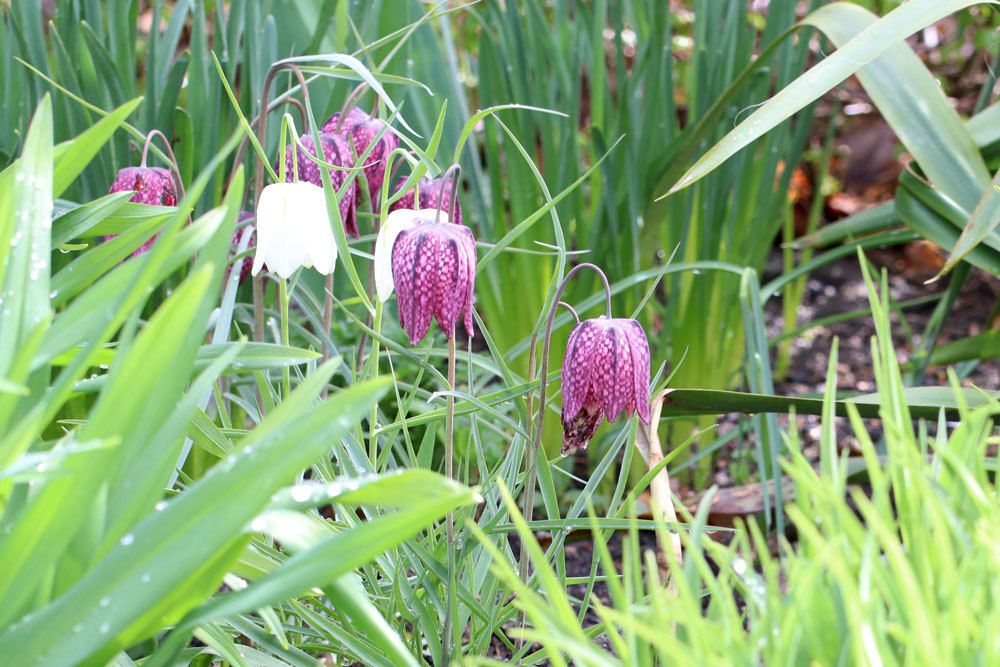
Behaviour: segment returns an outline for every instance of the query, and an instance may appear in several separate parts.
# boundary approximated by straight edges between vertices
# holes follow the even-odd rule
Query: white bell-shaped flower
[[[257,245],[251,273],[256,276],[265,264],[268,270],[287,279],[300,267],[312,267],[322,274],[329,275],[334,271],[337,255],[337,250],[327,212],[326,201],[323,189],[309,182],[298,181],[268,184],[261,193],[256,215]]]
[[[437,217],[439,222],[445,223],[449,221],[448,214],[441,210],[440,214],[436,208],[418,210],[408,209],[396,209],[389,213],[380,229],[376,240],[374,256],[374,274],[378,299],[382,302],[386,302],[394,291],[394,286],[392,272],[392,251],[396,240],[400,233],[416,225],[418,221],[433,221]]]

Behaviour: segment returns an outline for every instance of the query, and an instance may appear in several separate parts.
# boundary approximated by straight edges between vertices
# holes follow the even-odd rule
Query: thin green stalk
[[[446,518],[447,537],[448,573],[449,581],[442,650],[443,664],[447,665],[452,641],[452,624],[456,616],[455,609],[457,605],[456,592],[456,564],[454,522],[454,511],[449,511]],[[446,423],[446,438],[445,461],[446,477],[454,481],[454,423],[455,401],[454,397],[456,370],[456,347],[454,333],[449,337],[448,358],[448,384],[450,392],[447,398]]]
[[[369,449],[369,456],[373,470],[377,471],[377,436],[376,432],[377,414],[377,404],[373,404],[369,422],[370,426]],[[377,337],[373,337],[372,342],[371,375],[370,380],[376,380],[379,376],[379,367],[380,341]],[[383,309],[383,301],[376,299],[375,305],[376,309],[373,324],[374,330],[381,335]]]
[[[289,314],[288,310],[289,300],[287,281],[284,277],[279,278],[279,302],[281,322],[281,342],[283,346],[289,347]],[[283,367],[282,374],[283,397],[287,397],[290,393],[290,369],[287,365]]]

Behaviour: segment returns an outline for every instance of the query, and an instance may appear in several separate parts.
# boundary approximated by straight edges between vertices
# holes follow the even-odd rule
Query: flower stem
[[[522,510],[525,521],[529,523],[533,520],[534,500],[538,464],[536,458],[540,452],[546,406],[546,393],[552,329],[557,310],[561,302],[561,298],[570,280],[581,270],[590,269],[596,272],[601,279],[605,295],[606,317],[611,318],[611,290],[606,276],[600,268],[590,263],[582,263],[572,268],[559,284],[547,314],[540,365],[540,377],[538,411],[533,440],[527,449],[524,492]],[[519,565],[519,574],[522,582],[527,583],[529,576],[527,545],[522,541],[520,546]],[[537,335],[532,337],[530,349],[534,351],[537,346]],[[532,405],[532,395],[528,395],[529,410]],[[521,627],[525,625],[525,618],[522,612]],[[569,307],[573,315],[577,318],[575,311]],[[533,365],[533,353],[529,364]]]
[[[377,404],[373,404],[371,412],[370,423],[369,454],[373,470],[377,473],[377,456],[378,452],[377,447],[376,425],[377,417]],[[377,379],[379,375],[379,365],[380,343],[379,339],[373,337],[372,342],[372,347],[371,364],[372,368],[371,379]],[[380,300],[376,300],[376,310],[373,323],[374,329],[377,333],[381,333],[383,310],[383,304]]]
[[[448,656],[450,651],[452,637],[453,607],[455,607],[456,565],[454,522],[454,510],[448,512],[446,519],[447,534],[448,574],[448,597],[442,646],[443,664],[448,664]],[[456,383],[456,347],[454,331],[449,338],[448,357],[448,386],[451,391],[447,397],[446,418],[446,436],[445,465],[446,475],[450,480],[454,480],[454,423],[455,401],[454,394]]]
[[[331,335],[333,308],[333,292],[334,286],[332,273],[326,277],[324,292],[324,310],[323,317],[324,335],[329,338]],[[322,355],[322,361],[324,362],[330,359],[332,355],[332,351],[329,343],[325,343]]]
[[[279,278],[279,301],[281,321],[281,342],[283,346],[288,347],[289,343],[289,315],[288,311],[289,299],[287,281],[285,278]],[[282,382],[283,390],[282,394],[283,398],[288,396],[290,392],[290,368],[286,365],[283,369],[283,373]]]
[[[264,321],[263,310],[264,284],[262,276],[252,276],[253,297],[254,319],[254,328],[255,338],[257,342],[264,342]]]
[[[454,217],[457,200],[457,195],[459,184],[461,177],[461,166],[457,163],[450,166],[442,177],[442,181],[439,194],[437,210],[434,221],[435,223],[439,222],[440,215],[443,209],[445,188],[450,181],[452,186],[451,196],[448,209],[449,222],[454,222]]]

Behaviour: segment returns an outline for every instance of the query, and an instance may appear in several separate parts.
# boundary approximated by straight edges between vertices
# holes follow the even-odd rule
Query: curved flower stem
[[[440,186],[437,210],[434,221],[435,223],[439,222],[441,212],[444,201],[445,188],[451,179],[452,191],[448,210],[449,222],[454,222],[454,215],[457,202],[457,196],[459,184],[461,176],[461,169],[460,165],[456,163],[451,165],[446,171],[442,177],[442,182]]]
[[[605,294],[606,317],[611,318],[611,290],[606,276],[600,268],[590,263],[581,263],[570,270],[563,279],[557,289],[547,315],[540,366],[539,405],[533,440],[528,448],[526,460],[524,493],[522,511],[525,521],[530,523],[533,519],[534,499],[537,471],[536,457],[541,450],[541,441],[544,424],[548,368],[552,330],[557,310],[564,292],[570,280],[581,270],[590,269],[596,272],[601,279]],[[519,570],[521,581],[525,583],[529,580],[527,546],[522,542],[520,547]],[[534,353],[537,346],[537,331],[531,342],[531,357],[529,364],[533,367]],[[532,406],[531,393],[528,398],[529,416]],[[524,626],[524,615],[522,614],[520,625]],[[570,308],[575,316],[575,311]]]
[[[339,113],[338,120],[334,128],[334,133],[339,133],[342,129],[347,116],[350,111],[356,104],[367,84],[361,83],[352,90],[350,94],[346,97],[344,104]],[[377,110],[378,99],[376,97],[375,108]],[[372,115],[376,112],[374,109]]]
[[[571,314],[574,320],[575,324],[580,324],[580,318],[576,310],[569,304],[560,300],[556,305],[565,308]]]
[[[446,419],[446,437],[445,466],[447,479],[454,480],[454,426],[456,371],[456,347],[454,330],[449,337],[448,358],[448,383],[450,392],[447,398]],[[447,536],[448,572],[449,586],[443,638],[442,654],[443,658],[442,664],[448,664],[448,656],[451,649],[453,613],[453,598],[456,582],[456,565],[454,519],[454,511],[450,510],[446,516]]]
[[[301,126],[304,128],[308,126],[308,116],[303,103],[296,98],[289,97],[275,101],[268,109],[268,113],[286,104],[294,106],[299,110]],[[248,136],[244,135],[234,155],[233,165],[239,165],[242,161],[249,142]],[[249,121],[250,128],[257,128],[261,117],[260,114]],[[233,168],[227,181],[225,190],[228,191],[235,173]]]
[[[165,148],[165,152],[169,160],[172,177],[175,181],[175,187],[179,196],[178,202],[185,198],[185,192],[179,168],[179,164],[168,139],[162,132],[157,129],[152,129],[147,135],[143,147],[141,156],[140,167],[145,168],[147,164],[148,152],[153,139],[157,137],[161,138]]]
[[[266,139],[268,112],[272,109],[269,105],[270,90],[273,81],[278,72],[286,69],[292,72],[298,80],[304,102],[304,108],[308,109],[310,105],[308,90],[304,76],[298,66],[293,63],[279,63],[271,65],[266,74],[261,93],[259,119],[257,123],[257,135],[258,143],[263,147]],[[263,342],[264,338],[263,325],[263,288],[261,276],[254,276],[253,281],[255,333],[258,342]],[[255,168],[254,189],[254,212],[258,209],[260,195],[263,188],[263,178],[264,166],[262,161],[258,160]],[[330,300],[331,296],[327,294],[326,299]]]

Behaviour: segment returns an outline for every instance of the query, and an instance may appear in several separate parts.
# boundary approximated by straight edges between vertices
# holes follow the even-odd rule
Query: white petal
[[[418,221],[432,221],[437,213],[437,209],[398,209],[388,214],[376,240],[374,256],[374,274],[378,299],[383,303],[388,300],[394,289],[391,261],[392,251],[395,241],[400,233],[416,225]],[[442,212],[439,222],[449,222],[447,213]]]
[[[299,182],[269,184],[262,190],[257,212],[257,244],[252,271],[255,276],[266,262],[268,270],[288,279],[299,267],[316,265],[324,274],[332,272],[336,257],[336,250],[326,210],[325,196],[322,189],[310,183]]]

